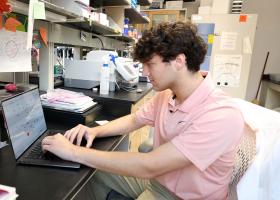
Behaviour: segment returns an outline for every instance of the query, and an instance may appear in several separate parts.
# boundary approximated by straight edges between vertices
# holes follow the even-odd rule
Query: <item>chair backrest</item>
[[[255,131],[254,131],[246,124],[244,129],[244,133],[238,146],[236,155],[235,156],[235,162],[232,176],[231,181],[229,185],[228,196],[229,196],[229,200],[237,200],[237,195],[236,188],[237,184],[244,174],[246,170],[247,170],[256,154],[256,136]]]

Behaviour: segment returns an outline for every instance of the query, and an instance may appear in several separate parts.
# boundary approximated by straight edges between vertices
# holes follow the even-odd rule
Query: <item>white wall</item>
[[[257,30],[256,30],[254,46],[252,57],[251,68],[247,90],[246,99],[250,100],[254,98],[256,94],[258,86],[258,82],[260,79],[268,50],[270,53],[265,72],[265,74],[274,73],[280,73],[280,21],[280,14],[279,10],[280,6],[280,0],[270,0],[266,1],[262,0],[244,0],[242,8],[242,13],[254,13],[258,14]]]
[[[200,2],[198,1],[194,1],[196,2],[184,2],[183,4],[183,8],[186,8],[187,10],[187,17],[190,18],[192,18],[190,17],[194,14],[197,14],[198,12],[198,8],[200,4]]]
[[[5,73],[0,73],[0,81],[7,82],[13,82],[14,77],[13,74],[14,73],[7,72],[3,72]]]

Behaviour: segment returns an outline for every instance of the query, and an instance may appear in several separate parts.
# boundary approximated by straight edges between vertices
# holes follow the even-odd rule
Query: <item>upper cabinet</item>
[[[153,10],[143,10],[143,12],[147,14],[150,20],[148,27],[156,26],[158,24],[162,22],[170,22],[181,21],[185,21],[187,18],[187,13],[186,9],[175,10],[173,9],[155,9]]]

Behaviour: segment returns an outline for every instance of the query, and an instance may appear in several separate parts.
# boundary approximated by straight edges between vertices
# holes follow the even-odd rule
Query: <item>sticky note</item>
[[[14,18],[11,17],[7,19],[5,25],[6,30],[14,32],[16,32],[16,28],[21,25],[23,24]]]
[[[46,19],[45,10],[45,4],[42,2],[34,2],[33,9],[33,15],[34,19]]]
[[[45,45],[48,46],[47,35],[47,30],[45,28],[41,27],[39,28],[41,29],[39,29],[41,37]]]
[[[208,44],[213,44],[214,36],[213,34],[208,34]]]
[[[247,20],[247,15],[240,15],[239,18],[239,22],[246,22]]]

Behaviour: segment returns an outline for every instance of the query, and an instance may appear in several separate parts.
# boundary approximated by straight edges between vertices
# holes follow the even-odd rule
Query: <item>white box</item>
[[[212,10],[212,7],[210,6],[200,6],[198,9],[198,14],[211,14]]]
[[[108,26],[108,22],[109,23],[107,19],[107,14],[103,13],[99,13],[99,22],[103,25]]]
[[[90,16],[90,18],[91,20],[99,22],[100,21],[99,14],[98,12],[92,12]]]
[[[167,1],[166,4],[165,8],[168,9],[182,9],[183,7],[183,1]]]

